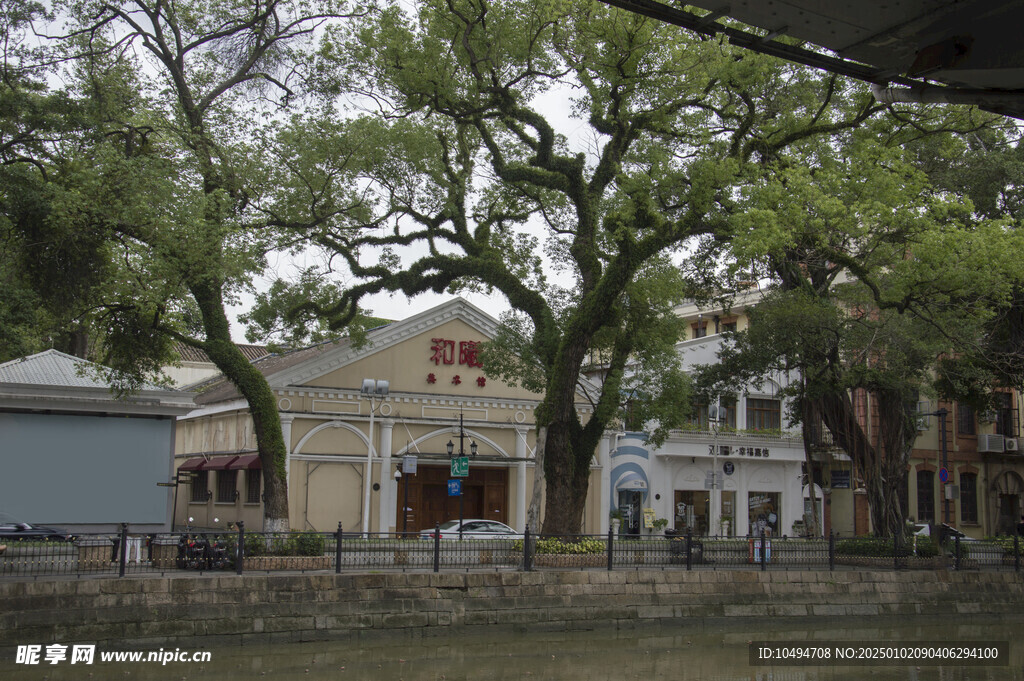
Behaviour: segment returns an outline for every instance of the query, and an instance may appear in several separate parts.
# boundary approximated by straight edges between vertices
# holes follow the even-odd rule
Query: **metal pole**
[[[240,576],[243,572],[243,564],[245,552],[244,547],[245,538],[244,527],[244,521],[238,521],[237,524],[238,529],[236,551],[236,574]]]
[[[523,548],[524,552],[524,571],[528,572],[532,570],[532,542],[529,525],[527,525],[524,530]]]
[[[835,560],[835,536],[834,532],[830,530],[828,546],[828,554],[829,570],[832,571],[834,570]]]
[[[947,446],[946,419],[948,412],[945,408],[941,408],[936,411],[940,419],[940,436],[941,448],[942,468],[946,470],[948,476]],[[943,498],[943,523],[949,524],[949,500],[946,494],[946,487],[948,480],[942,484]]]
[[[440,534],[439,523],[436,523],[434,537],[434,557],[433,570],[435,573],[439,572],[440,540]]]
[[[119,560],[119,577],[124,577],[125,573],[127,553],[127,539],[128,523],[121,523]]]
[[[371,501],[372,479],[373,440],[374,420],[374,399],[371,394],[370,400],[371,404],[369,423],[368,449],[364,485],[364,500],[362,526],[362,530],[365,537],[369,538],[369,521]]]
[[[463,538],[463,521],[464,515],[463,511],[464,507],[464,489],[460,485],[459,504],[459,536],[460,542]],[[464,440],[463,417],[462,407],[460,403],[460,412],[459,453],[460,459],[464,457]],[[468,483],[468,475],[466,480]]]
[[[692,570],[692,528],[689,526],[687,526],[686,545],[686,567],[688,571]]]
[[[613,529],[610,527],[608,531],[607,550],[607,567],[608,571],[613,571],[613,541],[614,543]]]
[[[341,572],[341,562],[343,529],[341,520],[339,521],[336,536],[335,566],[336,570],[336,574]]]
[[[768,548],[766,539],[765,528],[761,526],[760,530],[761,544],[761,570],[766,572],[768,559]]]
[[[403,504],[402,508],[403,516],[403,535],[408,532],[407,526],[408,518],[408,475],[403,470],[404,485]]]

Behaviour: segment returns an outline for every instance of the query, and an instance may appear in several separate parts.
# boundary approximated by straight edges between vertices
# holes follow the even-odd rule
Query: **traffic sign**
[[[453,497],[461,496],[461,480],[457,479],[450,479],[448,482],[448,496]]]
[[[451,460],[451,477],[468,477],[469,465],[469,458],[464,456],[462,457],[456,457]]]
[[[944,467],[939,469],[939,478],[942,483],[946,483],[949,478],[948,469]]]
[[[402,467],[403,475],[416,474],[417,470],[417,457],[414,455],[405,455],[402,459]]]

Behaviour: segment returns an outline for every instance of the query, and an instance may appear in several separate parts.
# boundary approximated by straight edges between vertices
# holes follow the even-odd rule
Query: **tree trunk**
[[[538,426],[537,431],[534,460],[535,461],[533,486],[527,514],[527,525],[535,534],[540,527],[540,511],[545,481],[545,450],[547,430],[546,426]]]
[[[263,472],[264,494],[264,531],[286,531],[290,530],[287,486],[285,466],[287,448],[284,440],[274,394],[265,378],[246,358],[230,338],[229,324],[224,311],[220,287],[208,284],[192,285],[192,292],[202,312],[206,338],[202,348],[224,376],[236,386],[249,407]]]

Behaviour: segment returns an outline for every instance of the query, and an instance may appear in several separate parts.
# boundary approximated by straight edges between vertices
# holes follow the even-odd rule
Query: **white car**
[[[522,539],[523,535],[507,525],[497,521],[481,519],[463,519],[461,523],[461,537],[469,539]],[[456,519],[443,523],[439,526],[441,539],[458,539],[460,535],[460,521]],[[419,532],[422,539],[432,539],[436,536],[434,528]]]

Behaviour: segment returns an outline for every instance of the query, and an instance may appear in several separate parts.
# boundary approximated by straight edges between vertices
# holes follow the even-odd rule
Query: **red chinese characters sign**
[[[451,365],[456,363],[455,350],[456,340],[441,338],[432,338],[430,361],[438,365],[442,364]],[[478,357],[478,341],[459,341],[458,364],[473,367],[483,367]]]

